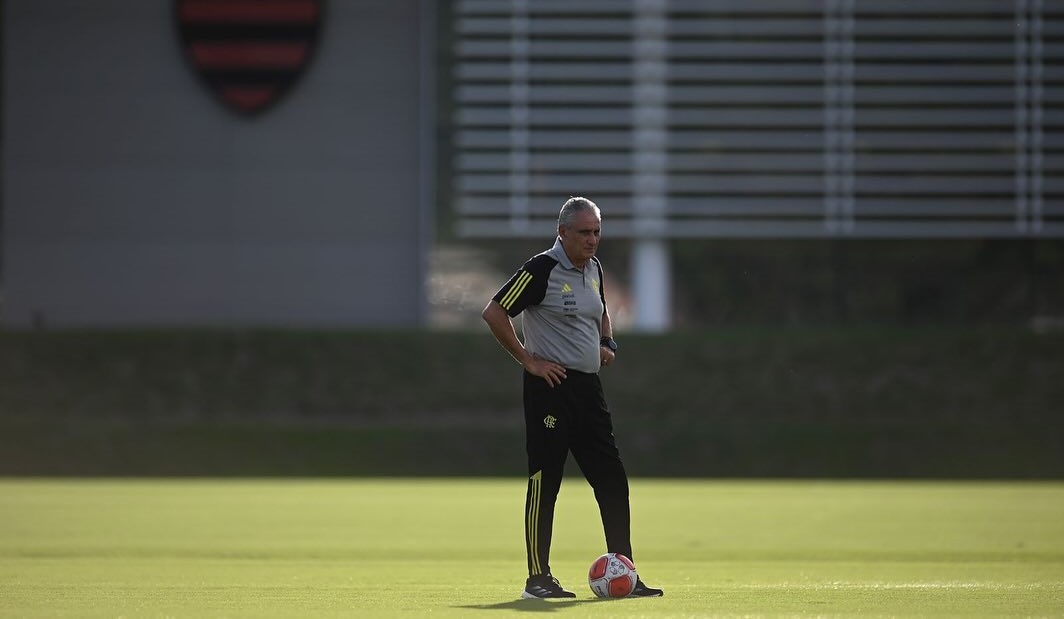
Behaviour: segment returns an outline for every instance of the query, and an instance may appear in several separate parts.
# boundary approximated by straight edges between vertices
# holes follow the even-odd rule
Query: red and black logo
[[[322,0],[176,0],[176,11],[181,37],[187,57],[212,91],[230,108],[244,115],[260,114],[277,102],[295,83],[310,61],[317,42],[323,12]]]

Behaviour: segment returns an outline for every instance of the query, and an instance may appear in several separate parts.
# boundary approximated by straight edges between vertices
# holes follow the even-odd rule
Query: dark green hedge
[[[379,475],[520,475],[524,466],[518,367],[486,333],[230,331],[191,331],[75,331],[32,333],[0,332],[0,474]],[[632,475],[915,477],[1064,477],[1064,333],[1036,334],[1017,328],[924,328],[736,329],[685,332],[664,336],[622,336],[618,364],[602,373],[621,446]]]

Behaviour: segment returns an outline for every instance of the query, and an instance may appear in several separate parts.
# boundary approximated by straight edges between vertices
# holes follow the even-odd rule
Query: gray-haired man
[[[614,361],[617,349],[606,305],[602,266],[595,256],[601,235],[601,210],[588,198],[570,198],[559,212],[558,237],[552,248],[529,259],[489,302],[482,313],[495,338],[524,368],[523,392],[529,477],[525,509],[525,535],[529,575],[522,598],[570,598],[576,595],[563,589],[550,572],[549,557],[555,505],[568,452],[572,453],[595,494],[605,533],[607,550],[632,558],[628,479],[614,439],[612,423],[597,372]],[[663,591],[647,587],[640,579],[631,595],[648,597],[661,596]],[[523,312],[524,344],[517,336],[511,319]]]

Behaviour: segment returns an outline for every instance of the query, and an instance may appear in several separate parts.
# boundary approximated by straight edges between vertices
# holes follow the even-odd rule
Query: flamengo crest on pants
[[[275,104],[294,84],[309,64],[316,46],[323,14],[322,0],[176,0],[176,17],[186,57],[211,91],[230,109],[247,116],[257,115]]]

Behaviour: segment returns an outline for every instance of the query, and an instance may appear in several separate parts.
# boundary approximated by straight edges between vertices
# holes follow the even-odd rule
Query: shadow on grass
[[[518,599],[510,601],[492,604],[470,605],[455,606],[454,608],[481,610],[504,610],[534,612],[557,612],[564,609],[584,604],[591,604],[611,601],[603,599],[579,599],[557,600],[529,599]]]

